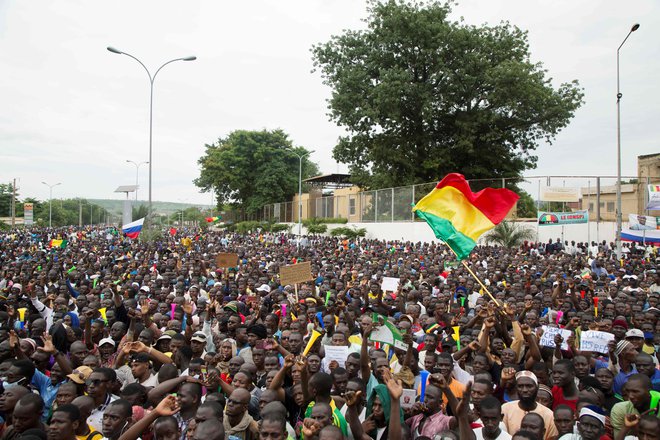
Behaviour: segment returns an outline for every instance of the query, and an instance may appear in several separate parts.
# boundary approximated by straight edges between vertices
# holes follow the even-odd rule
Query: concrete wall
[[[423,241],[427,242],[436,240],[432,231],[425,222],[395,222],[391,223],[349,223],[345,225],[339,224],[328,224],[328,231],[338,227],[349,226],[347,227],[367,228],[367,238],[384,240]],[[615,240],[616,222],[591,222],[587,224],[563,225],[563,239],[577,242],[606,240],[611,243]],[[562,226],[543,226],[538,228],[538,240],[544,242],[553,239],[562,238]],[[536,223],[524,223],[524,225],[536,231],[537,229]],[[627,223],[623,223],[623,228],[627,227]],[[291,230],[297,233],[297,227]],[[303,234],[306,234],[306,230],[303,226]]]

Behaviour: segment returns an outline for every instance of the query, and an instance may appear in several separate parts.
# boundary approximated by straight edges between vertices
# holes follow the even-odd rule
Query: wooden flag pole
[[[495,303],[498,307],[502,307],[501,305],[497,300],[491,293],[485,285],[480,279],[471,269],[467,264],[465,260],[461,260],[461,262],[471,275],[480,285],[485,291],[488,295]],[[445,243],[454,254],[458,259],[458,255],[456,253],[449,244],[445,242]]]

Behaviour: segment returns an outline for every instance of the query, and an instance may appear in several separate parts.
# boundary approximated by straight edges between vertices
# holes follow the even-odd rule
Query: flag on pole
[[[221,220],[221,217],[217,216],[212,216],[214,217],[207,217],[206,220],[209,223],[217,222],[217,221]]]
[[[64,248],[67,246],[68,242],[67,240],[57,239],[52,239],[54,240],[50,240],[49,245],[52,249],[52,247],[59,248]]]
[[[413,211],[421,218],[427,222],[434,232],[436,237],[450,246],[460,260],[467,258],[481,235],[494,227],[503,220],[519,198],[517,194],[505,188],[498,189],[488,188],[476,193],[472,192],[468,183],[462,174],[451,173],[441,180],[436,187],[413,207]]]
[[[125,225],[122,228],[122,233],[129,238],[134,239],[138,238],[142,228],[145,217]]]

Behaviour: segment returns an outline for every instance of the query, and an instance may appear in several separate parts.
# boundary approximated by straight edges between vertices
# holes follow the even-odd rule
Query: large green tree
[[[193,182],[205,191],[213,191],[216,196],[218,207],[228,203],[249,213],[254,213],[267,204],[288,201],[298,191],[299,156],[308,153],[304,147],[295,147],[285,132],[278,130],[251,131],[239,130],[231,132],[227,137],[219,139],[216,143],[206,146],[206,152],[198,161],[201,168],[199,177]],[[318,174],[318,167],[305,156],[302,163],[303,179]]]
[[[525,169],[534,168],[538,158],[533,154],[541,141],[551,142],[560,130],[567,125],[582,101],[583,94],[576,80],[554,88],[542,65],[531,61],[526,32],[507,23],[491,26],[473,26],[449,20],[450,7],[448,3],[433,1],[424,2],[396,0],[378,2],[371,0],[365,30],[350,30],[312,48],[315,65],[332,91],[329,106],[331,119],[346,130],[346,136],[340,138],[333,152],[335,159],[349,165],[355,183],[368,188],[404,185],[438,180],[449,172],[461,172],[469,179],[519,176]]]

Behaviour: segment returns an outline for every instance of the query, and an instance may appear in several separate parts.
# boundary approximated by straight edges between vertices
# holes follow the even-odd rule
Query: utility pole
[[[11,211],[11,223],[13,229],[15,226],[15,216],[16,212],[15,208],[16,198],[16,180],[14,177],[13,182],[12,190]]]

